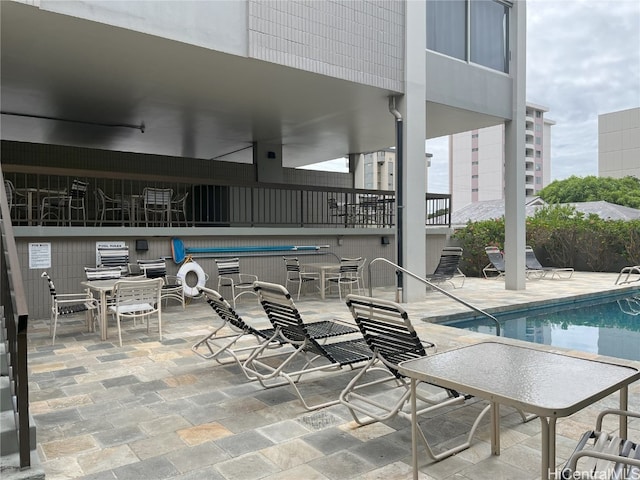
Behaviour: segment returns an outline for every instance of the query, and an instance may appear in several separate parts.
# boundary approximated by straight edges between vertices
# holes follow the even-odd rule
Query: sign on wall
[[[96,241],[96,266],[98,266],[100,262],[100,259],[98,251],[99,248],[122,248],[126,247],[126,241]]]
[[[29,269],[46,269],[51,268],[51,243],[29,243]]]

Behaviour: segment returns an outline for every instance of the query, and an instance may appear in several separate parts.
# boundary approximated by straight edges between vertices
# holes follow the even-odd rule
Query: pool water
[[[631,295],[608,297],[599,300],[561,305],[546,309],[538,309],[493,315],[500,321],[503,336],[535,343],[567,348],[592,353],[630,360],[640,360],[640,293]],[[495,325],[480,316],[467,319],[446,322],[447,325],[495,335],[496,331]]]

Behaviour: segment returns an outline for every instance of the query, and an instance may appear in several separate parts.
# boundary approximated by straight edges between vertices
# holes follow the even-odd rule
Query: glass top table
[[[498,455],[500,451],[499,436],[499,405],[509,406],[540,416],[542,427],[541,478],[553,477],[555,466],[555,427],[557,418],[569,416],[616,391],[620,391],[620,409],[626,409],[628,402],[628,386],[640,378],[640,370],[631,366],[581,358],[536,348],[497,342],[484,342],[401,363],[398,370],[412,380],[412,444],[414,479],[418,479],[416,438],[415,391],[417,381],[428,382],[488,400],[492,405],[492,453]],[[621,418],[620,434],[626,437],[626,419]]]

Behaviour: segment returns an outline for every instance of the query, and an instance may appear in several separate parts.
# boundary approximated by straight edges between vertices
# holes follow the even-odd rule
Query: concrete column
[[[526,102],[526,2],[516,1],[511,9],[510,21],[512,26],[509,40],[511,60],[510,65],[510,74],[513,80],[512,101],[512,120],[505,122],[505,264],[506,270],[505,287],[509,290],[525,290],[525,253],[526,231],[525,192],[525,126]]]
[[[403,215],[403,230],[402,237],[404,268],[423,278],[426,274],[425,196],[426,192],[425,175],[426,99],[426,1],[407,1],[405,19],[406,25],[405,48],[405,96],[397,105],[403,117],[403,146],[404,154],[402,178],[397,178],[397,182],[402,182],[404,193],[403,205],[399,205],[398,215]],[[403,292],[402,301],[409,302],[424,299],[425,285],[405,275],[403,281]]]
[[[256,170],[257,181],[263,183],[284,183],[284,175],[282,153],[282,144],[270,144],[262,142],[256,142],[253,146],[253,160]]]

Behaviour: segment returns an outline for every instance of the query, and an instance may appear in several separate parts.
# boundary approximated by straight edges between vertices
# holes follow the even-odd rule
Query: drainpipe
[[[399,266],[404,268],[403,253],[403,210],[404,208],[403,197],[403,120],[401,114],[396,108],[395,97],[389,96],[389,110],[394,116],[396,120],[396,217],[396,237],[397,257],[396,262]],[[396,302],[402,302],[403,280],[403,275],[400,270],[396,270],[397,281]]]

